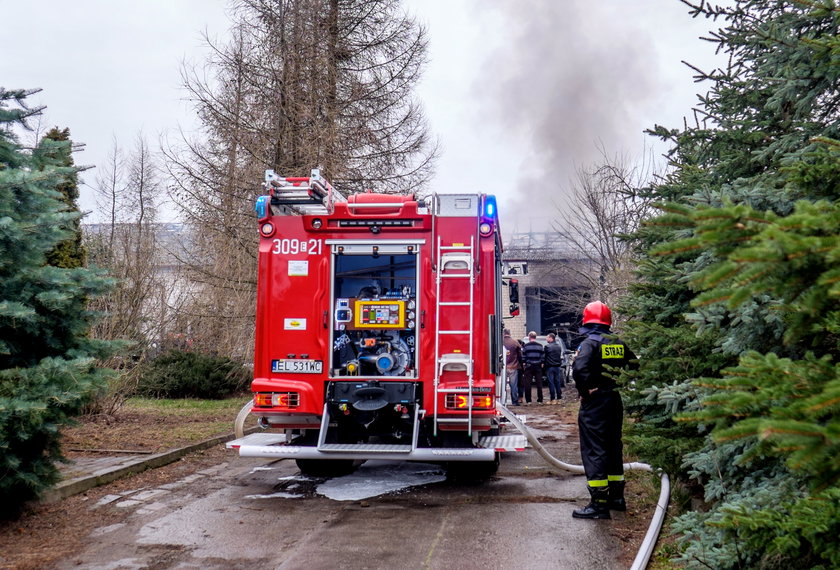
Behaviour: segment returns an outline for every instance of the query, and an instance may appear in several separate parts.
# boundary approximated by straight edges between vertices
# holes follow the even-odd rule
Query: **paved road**
[[[120,523],[95,529],[82,551],[57,567],[98,569],[187,568],[377,569],[381,568],[466,569],[624,568],[628,565],[617,563],[623,545],[608,532],[615,521],[579,521],[571,518],[571,511],[585,502],[585,484],[580,476],[550,472],[532,449],[518,454],[506,454],[496,477],[478,484],[459,484],[445,480],[439,467],[428,465],[375,463],[365,465],[360,477],[347,480],[303,478],[292,461],[268,462],[262,459],[243,459],[231,454],[229,461],[157,486],[103,497],[90,509],[102,511],[116,509],[129,514]],[[576,443],[563,426],[544,415],[537,424],[550,447],[565,460],[575,462]],[[396,478],[408,483],[432,482],[361,499],[375,486]]]

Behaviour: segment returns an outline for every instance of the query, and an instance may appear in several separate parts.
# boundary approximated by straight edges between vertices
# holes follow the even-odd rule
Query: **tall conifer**
[[[104,383],[104,372],[95,367],[95,358],[106,353],[109,347],[90,339],[87,334],[94,315],[86,309],[87,300],[105,289],[109,284],[103,276],[84,268],[62,268],[47,264],[47,255],[73,234],[73,223],[79,216],[78,212],[68,211],[60,190],[77,171],[54,160],[38,160],[17,143],[15,129],[27,126],[25,120],[41,110],[26,106],[26,97],[35,92],[24,90],[9,91],[0,88],[0,515],[12,515],[26,500],[36,497],[58,478],[55,463],[60,457],[59,430]],[[69,142],[54,141],[56,152],[64,152]]]
[[[840,78],[840,11],[833,0],[795,1],[740,0],[721,8],[704,3],[692,7],[695,14],[716,18],[726,23],[713,37],[730,59],[727,68],[703,75],[713,85],[698,107],[702,122],[683,130],[654,129],[656,134],[674,142],[672,157],[676,169],[665,184],[652,189],[664,212],[639,235],[651,249],[642,266],[643,281],[626,305],[637,313],[636,342],[644,345],[643,369],[636,381],[638,397],[630,406],[639,420],[635,436],[639,450],[652,450],[657,427],[677,433],[680,456],[650,455],[702,489],[709,509],[680,516],[673,526],[682,533],[682,561],[697,567],[840,567],[840,549],[835,538],[840,531],[840,375],[837,370],[840,326],[840,237],[840,90],[836,89]]]

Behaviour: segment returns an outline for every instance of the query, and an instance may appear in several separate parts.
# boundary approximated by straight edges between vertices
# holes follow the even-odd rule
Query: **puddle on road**
[[[406,488],[445,481],[446,475],[443,469],[436,465],[417,463],[394,462],[375,460],[366,462],[352,474],[334,479],[330,479],[321,484],[316,488],[318,493],[336,501],[355,501],[401,490]]]
[[[247,495],[246,499],[260,499],[279,498],[295,499],[321,495],[336,501],[356,501],[398,491],[412,487],[445,481],[446,473],[441,467],[429,464],[374,460],[369,460],[350,475],[328,479],[314,478],[298,475],[279,478],[273,493],[261,495]]]

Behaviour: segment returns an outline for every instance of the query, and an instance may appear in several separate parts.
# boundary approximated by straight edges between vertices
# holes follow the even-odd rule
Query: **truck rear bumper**
[[[448,462],[455,461],[472,462],[493,461],[497,452],[523,450],[527,444],[524,436],[499,436],[482,438],[479,442],[480,447],[466,448],[413,448],[409,445],[363,444],[326,444],[321,447],[286,445],[284,434],[257,433],[226,443],[228,449],[238,449],[240,457],[260,457],[278,459],[288,458],[295,459],[349,459],[356,460],[377,459],[403,461],[438,462]]]

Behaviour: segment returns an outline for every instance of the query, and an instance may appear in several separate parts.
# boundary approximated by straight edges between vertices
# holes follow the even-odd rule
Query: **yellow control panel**
[[[405,300],[396,300],[380,299],[378,300],[356,300],[354,308],[354,324],[356,328],[366,329],[369,328],[405,328]]]

